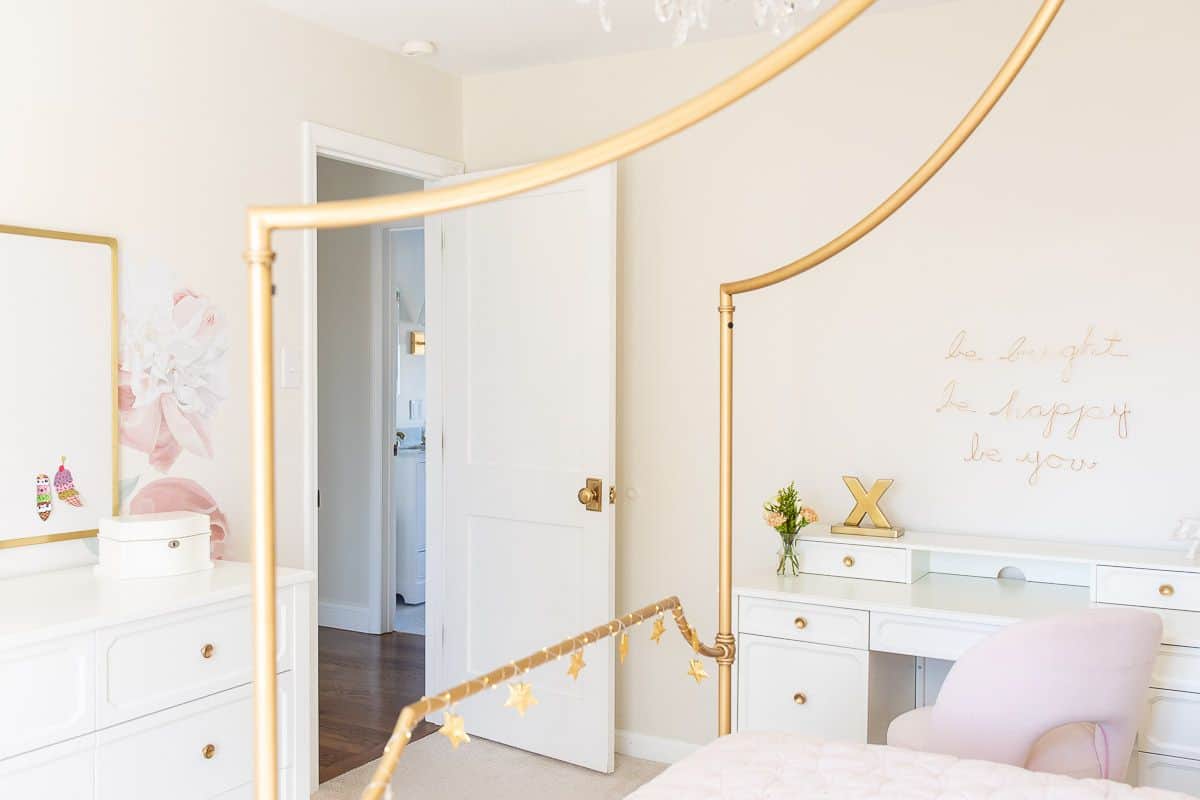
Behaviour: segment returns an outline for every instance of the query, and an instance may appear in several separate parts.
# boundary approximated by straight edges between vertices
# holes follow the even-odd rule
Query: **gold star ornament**
[[[539,701],[533,694],[531,685],[525,682],[520,682],[513,684],[508,684],[509,695],[505,703],[505,707],[515,708],[522,718],[529,707],[537,705]]]
[[[583,658],[583,654],[582,650],[576,650],[571,657],[571,662],[567,672],[573,679],[577,680],[580,673],[586,664]]]
[[[629,650],[629,638],[627,632],[622,632],[618,644],[618,649],[619,661],[622,665],[625,661]]]
[[[655,620],[653,624],[650,638],[657,644],[660,643],[660,640],[665,630],[665,624],[662,616],[658,616]]]
[[[695,679],[698,685],[704,680],[709,677],[707,673],[704,669],[702,661],[697,659],[692,659],[689,663],[689,668],[687,674]]]
[[[465,730],[463,717],[447,711],[444,714],[443,724],[439,730],[440,734],[446,737],[454,749],[457,749],[460,744],[467,743],[471,741]]]

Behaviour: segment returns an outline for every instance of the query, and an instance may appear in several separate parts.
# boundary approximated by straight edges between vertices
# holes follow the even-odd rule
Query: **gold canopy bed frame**
[[[876,0],[841,0],[817,20],[759,60],[709,90],[652,119],[592,145],[507,173],[439,189],[363,199],[249,209],[246,259],[249,273],[250,325],[251,442],[255,793],[256,800],[277,800],[277,734],[275,654],[275,529],[272,305],[273,233],[278,230],[323,229],[368,225],[445,212],[500,199],[562,180],[624,157],[667,138],[716,113],[783,72],[847,26]],[[988,86],[950,133],[918,169],[878,206],[830,241],[797,260],[756,276],[719,285],[720,356],[718,628],[713,645],[704,644],[686,620],[679,599],[670,597],[403,708],[363,799],[376,800],[384,795],[399,758],[419,719],[480,692],[669,610],[695,652],[718,663],[718,736],[731,732],[731,669],[736,654],[732,632],[733,300],[736,295],[770,287],[812,269],[861,239],[914,196],[963,145],[1003,95],[1041,40],[1064,0],[1043,0],[1030,23]]]

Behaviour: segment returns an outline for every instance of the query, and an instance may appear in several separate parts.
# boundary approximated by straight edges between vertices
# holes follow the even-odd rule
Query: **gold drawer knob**
[[[855,560],[851,555],[847,555],[843,557],[842,562],[845,567],[850,568],[855,565]]]
[[[796,705],[803,705],[807,703],[807,698],[805,694],[801,692],[797,692],[793,697],[793,700]]]
[[[202,754],[205,759],[212,759],[215,755],[216,749],[214,745],[210,743],[204,746],[202,750]]]
[[[807,626],[807,620],[801,616],[794,619],[794,624],[797,629],[805,629]]]
[[[213,644],[207,643],[202,647],[201,652],[203,658],[208,659],[212,658],[215,652],[215,648]]]
[[[1175,591],[1174,587],[1170,584],[1164,584],[1159,587],[1159,594],[1164,597],[1170,597],[1174,595]]]

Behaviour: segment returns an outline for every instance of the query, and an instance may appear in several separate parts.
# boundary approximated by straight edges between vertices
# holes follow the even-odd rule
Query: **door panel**
[[[605,494],[613,479],[615,428],[615,168],[609,167],[533,192],[433,219],[443,243],[439,277],[444,350],[431,338],[426,350],[440,365],[443,416],[444,534],[441,559],[445,601],[442,677],[447,685],[463,681],[605,621],[613,615],[613,508],[604,502],[599,513],[587,511],[576,497],[588,477],[603,479]],[[504,690],[474,698],[460,706],[469,733],[604,771],[612,770],[613,662],[610,641],[588,647],[578,682],[565,675],[566,661],[525,675],[539,701],[523,719],[503,706]]]

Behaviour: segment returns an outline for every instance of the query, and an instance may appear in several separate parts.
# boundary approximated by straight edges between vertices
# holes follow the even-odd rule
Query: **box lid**
[[[99,527],[99,536],[110,540],[123,541],[166,540],[210,533],[210,517],[206,514],[184,511],[173,511],[100,518]]]

